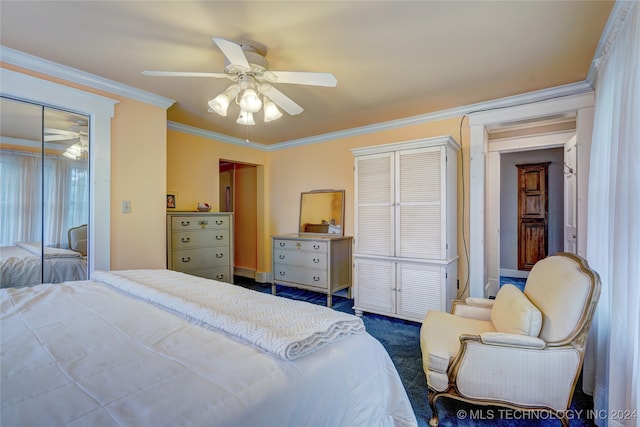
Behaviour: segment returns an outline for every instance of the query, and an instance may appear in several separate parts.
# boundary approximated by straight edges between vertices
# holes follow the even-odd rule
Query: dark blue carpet
[[[417,418],[420,427],[426,427],[431,416],[431,411],[427,401],[427,386],[422,364],[419,336],[421,324],[373,314],[365,313],[363,319],[367,332],[381,342],[389,354],[402,380]],[[510,410],[499,407],[473,405],[444,397],[437,400],[440,426],[507,426],[511,427],[526,426],[560,426],[560,421],[547,413],[538,415]],[[594,409],[591,397],[581,392],[581,383],[579,380],[571,407],[571,427],[594,426],[593,420],[587,417],[588,411]],[[298,289],[277,286],[277,295],[288,298],[305,301],[326,306],[326,295]],[[262,292],[271,293],[271,284],[257,283],[250,279],[235,276],[235,284]],[[333,295],[333,308],[342,312],[353,314],[353,300]]]

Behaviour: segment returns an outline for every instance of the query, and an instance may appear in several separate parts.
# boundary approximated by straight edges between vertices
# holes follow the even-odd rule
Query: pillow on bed
[[[79,252],[84,256],[88,255],[87,254],[87,225],[81,225],[81,226],[70,228],[68,231],[69,248],[74,251]]]
[[[491,320],[498,332],[514,334],[527,335],[536,337],[539,335],[542,325],[542,315],[539,309],[532,303],[529,300],[520,289],[513,285],[509,284],[504,284],[500,289],[497,295],[491,313]]]

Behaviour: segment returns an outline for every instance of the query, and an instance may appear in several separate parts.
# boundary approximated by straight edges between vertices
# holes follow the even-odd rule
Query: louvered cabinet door
[[[356,215],[354,249],[356,253],[370,255],[393,256],[395,251],[394,235],[395,231],[394,222],[394,156],[392,152],[358,157],[355,162],[355,217]]]
[[[356,258],[355,263],[354,274],[355,280],[354,285],[355,293],[354,297],[356,306],[354,307],[356,314],[362,315],[363,311],[370,311],[381,314],[394,314],[396,305],[395,280],[395,263],[390,261],[362,258]]]
[[[442,163],[444,147],[431,147],[398,152],[395,159],[397,175],[396,186],[396,223],[395,256],[406,258],[431,259],[443,259],[445,255],[443,244],[444,231],[442,210],[444,196],[443,192],[444,170]]]
[[[397,314],[404,318],[423,319],[426,314],[429,310],[441,310],[446,304],[445,297],[442,285],[446,278],[446,273],[445,269],[439,266],[427,265],[411,263],[398,263],[397,268],[397,283],[396,287],[397,299]]]

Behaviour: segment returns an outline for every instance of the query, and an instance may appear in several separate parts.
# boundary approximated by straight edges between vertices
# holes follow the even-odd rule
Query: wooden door
[[[548,186],[547,182],[549,162],[533,164],[518,165],[518,187],[519,191],[518,198],[518,270],[530,270],[537,261],[546,257],[548,244]]]

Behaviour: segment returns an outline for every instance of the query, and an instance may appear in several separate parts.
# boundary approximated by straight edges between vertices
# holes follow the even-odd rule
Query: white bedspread
[[[44,265],[41,258],[41,247],[39,243],[18,242],[15,246],[0,247],[0,288],[29,286],[43,282],[48,283],[55,283],[73,280],[81,280],[87,278],[87,260],[79,253],[71,250],[45,247],[44,258]]]
[[[130,270],[115,272],[96,271],[92,274],[92,278],[149,301],[173,310],[248,341],[280,357],[290,360],[296,359],[351,334],[363,333],[365,328],[362,320],[358,317],[309,303],[277,298],[227,283],[213,281],[170,270]]]
[[[198,322],[192,322],[173,313],[95,281],[81,281],[0,290],[1,353],[0,424],[4,426],[222,426],[255,427],[346,426],[417,426],[416,419],[396,370],[382,345],[367,333],[350,335],[294,361],[285,360]]]

